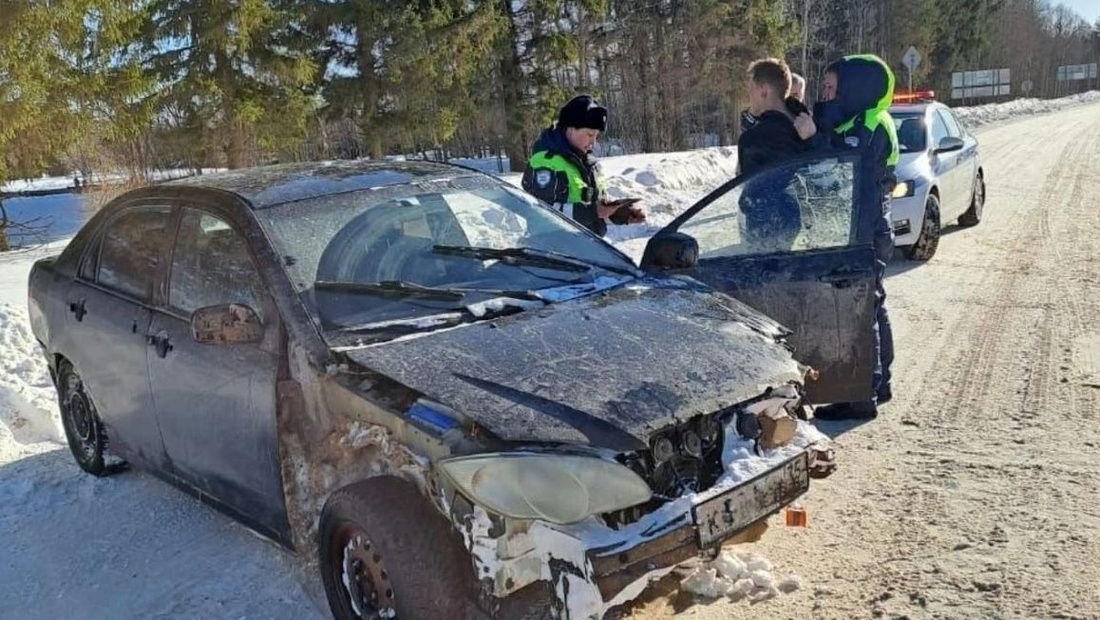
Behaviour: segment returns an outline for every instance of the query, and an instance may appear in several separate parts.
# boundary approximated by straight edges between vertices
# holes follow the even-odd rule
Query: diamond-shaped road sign
[[[915,71],[922,59],[922,56],[914,46],[910,46],[903,56],[902,60],[904,64],[910,72]]]

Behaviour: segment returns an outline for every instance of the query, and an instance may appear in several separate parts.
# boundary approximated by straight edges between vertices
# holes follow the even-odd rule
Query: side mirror
[[[678,270],[694,267],[698,261],[699,249],[697,240],[686,234],[678,232],[668,232],[670,233],[659,234],[650,239],[645,249],[641,263],[641,268],[648,270]]]
[[[194,311],[191,317],[191,328],[193,340],[205,344],[237,344],[256,343],[262,341],[264,336],[264,327],[259,317],[251,307],[240,304],[224,304],[204,307]]]
[[[943,138],[933,152],[937,154],[961,150],[965,145],[963,138],[948,136]]]

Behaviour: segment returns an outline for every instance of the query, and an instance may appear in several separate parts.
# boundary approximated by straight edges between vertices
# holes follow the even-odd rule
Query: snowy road
[[[806,503],[812,527],[800,532],[775,527],[754,547],[779,567],[799,573],[805,584],[800,591],[754,606],[722,602],[698,606],[684,615],[697,619],[780,618],[1100,618],[1100,579],[1094,570],[1100,553],[1100,245],[1100,106],[1090,106],[979,130],[989,196],[982,225],[948,233],[931,264],[895,263],[887,285],[897,349],[893,400],[876,421],[846,431],[838,437],[841,467],[833,477],[813,486]],[[691,601],[670,595],[646,605],[637,618],[664,618]]]
[[[1026,617],[1100,618],[1100,583],[1093,569],[1100,554],[1100,424],[1100,204],[1100,105],[1091,105],[978,129],[989,190],[984,222],[974,229],[950,231],[931,264],[895,263],[887,286],[898,351],[894,399],[878,420],[854,428],[836,426],[842,467],[832,478],[815,484],[805,503],[810,511],[810,528],[802,532],[775,527],[749,549],[769,557],[779,574],[795,571],[804,583],[800,590],[760,604],[692,601],[687,595],[665,594],[675,582],[662,582],[635,609],[634,618],[700,618]],[[0,518],[0,618],[289,618],[310,620],[326,616],[308,600],[286,555],[218,514],[146,475],[132,472],[98,481],[80,473],[66,450],[35,439],[51,430],[20,422],[19,412],[37,407],[48,386],[4,384],[12,376],[36,376],[13,351],[29,350],[28,333],[7,324],[0,335]],[[5,270],[0,256],[0,302],[25,303],[25,266]]]

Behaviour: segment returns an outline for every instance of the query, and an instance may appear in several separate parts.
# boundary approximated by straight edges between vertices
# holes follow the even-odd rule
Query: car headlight
[[[896,184],[894,189],[891,194],[891,198],[904,198],[913,196],[915,192],[915,181],[909,180],[905,181],[900,181]]]
[[[439,467],[464,495],[493,512],[516,519],[540,519],[559,524],[575,523],[593,515],[623,509],[648,501],[653,494],[645,481],[633,471],[619,464],[593,457],[553,454],[517,453],[491,453],[441,461]]]

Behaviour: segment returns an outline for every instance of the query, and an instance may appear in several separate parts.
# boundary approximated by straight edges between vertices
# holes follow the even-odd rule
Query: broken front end
[[[575,446],[531,446],[515,451],[479,454],[442,460],[437,467],[436,501],[460,531],[474,560],[483,607],[495,617],[509,617],[507,610],[543,603],[552,617],[600,618],[609,610],[638,597],[651,580],[663,576],[693,557],[714,557],[721,545],[786,507],[807,491],[810,479],[827,476],[835,467],[829,439],[805,421],[807,409],[799,385],[792,384],[768,391],[756,399],[654,431],[646,449],[621,454]]]

